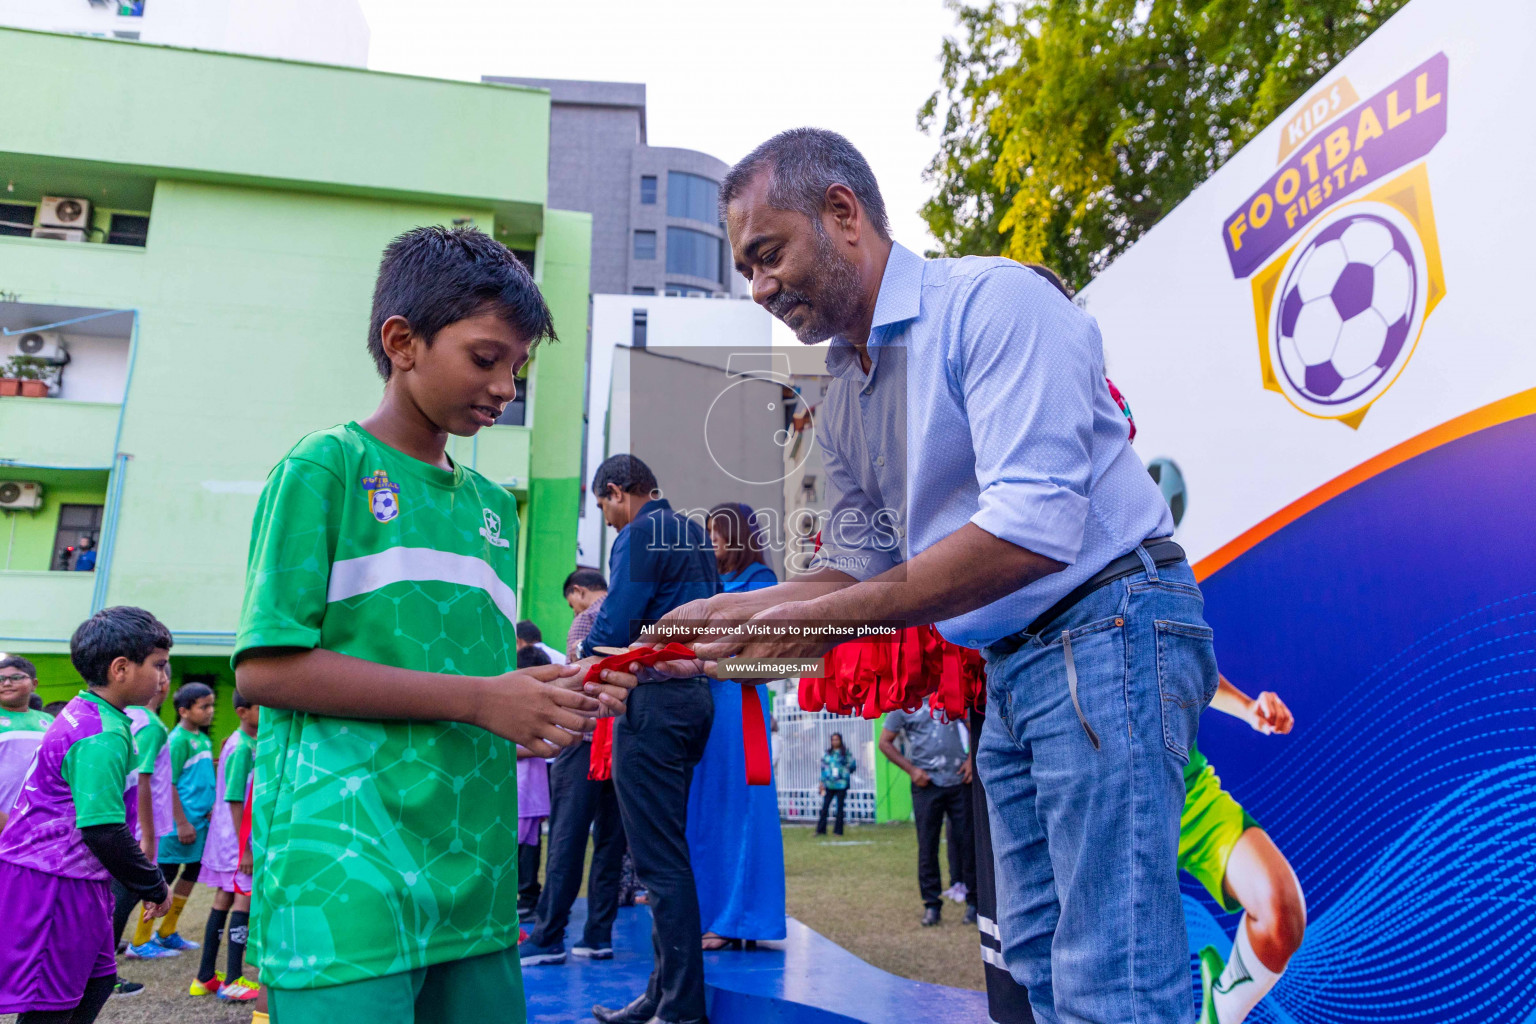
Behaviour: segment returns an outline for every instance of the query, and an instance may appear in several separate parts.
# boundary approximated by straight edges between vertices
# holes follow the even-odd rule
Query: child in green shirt
[[[550,313],[530,275],[506,248],[478,230],[427,227],[400,236],[385,251],[375,291],[368,346],[386,390],[371,417],[309,434],[269,474],[255,517],[244,606],[234,659],[239,691],[263,708],[252,806],[255,871],[251,939],[276,1017],[289,1024],[363,1018],[374,1024],[436,1020],[522,1020],[524,1003],[518,958],[516,743],[543,757],[578,740],[597,715],[619,713],[635,676],[609,671],[600,683],[583,683],[586,664],[514,671],[518,507],[506,489],[446,456],[447,435],[469,436],[494,423],[516,392],[516,377],[538,340],[555,337]]]

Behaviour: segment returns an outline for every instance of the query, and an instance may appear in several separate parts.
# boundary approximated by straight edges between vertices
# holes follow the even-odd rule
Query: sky
[[[371,30],[371,69],[476,81],[484,74],[642,82],[647,86],[649,144],[695,149],[732,163],[777,131],[806,124],[833,129],[849,137],[870,162],[880,183],[896,239],[920,253],[932,241],[917,211],[930,192],[921,175],[937,144],[917,129],[916,111],[937,86],[941,38],[955,31],[954,16],[937,0],[778,0],[760,7],[720,0],[571,0],[531,3],[524,0],[360,0]]]

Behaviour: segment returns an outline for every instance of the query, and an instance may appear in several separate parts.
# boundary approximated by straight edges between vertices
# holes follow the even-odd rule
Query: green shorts
[[[503,951],[460,960],[450,961],[398,974],[328,987],[298,990],[268,989],[272,1024],[329,1024],[352,1019],[368,1020],[368,1024],[461,1024],[472,1021],[522,1022],[527,1018],[520,963],[516,946]]]
[[[1260,827],[1257,821],[1223,788],[1212,766],[1207,763],[1186,784],[1186,798],[1181,817],[1178,856],[1178,866],[1195,878],[1228,913],[1238,912],[1242,906],[1224,893],[1223,881],[1232,851],[1246,829]]]

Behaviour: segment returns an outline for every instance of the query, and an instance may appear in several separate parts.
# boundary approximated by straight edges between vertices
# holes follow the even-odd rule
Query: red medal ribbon
[[[606,781],[612,778],[612,763],[614,718],[602,718],[595,723],[591,745],[587,778],[592,781]]]
[[[764,715],[756,685],[742,685],[742,725],[747,783],[750,787],[772,785],[772,770],[770,749]]]

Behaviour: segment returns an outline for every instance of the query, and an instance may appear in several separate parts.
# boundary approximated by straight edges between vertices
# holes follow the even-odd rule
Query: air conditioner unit
[[[91,202],[86,199],[44,196],[41,200],[38,223],[42,228],[56,228],[86,230],[91,226]]]
[[[52,332],[27,332],[16,337],[15,346],[15,354],[34,357],[56,364],[65,364],[68,360],[68,353],[59,335]]]
[[[0,510],[11,511],[35,511],[43,506],[43,490],[41,484],[35,482],[0,480]]]
[[[47,228],[34,228],[30,237],[44,239],[59,240],[69,242],[86,242],[86,231],[79,229]]]

